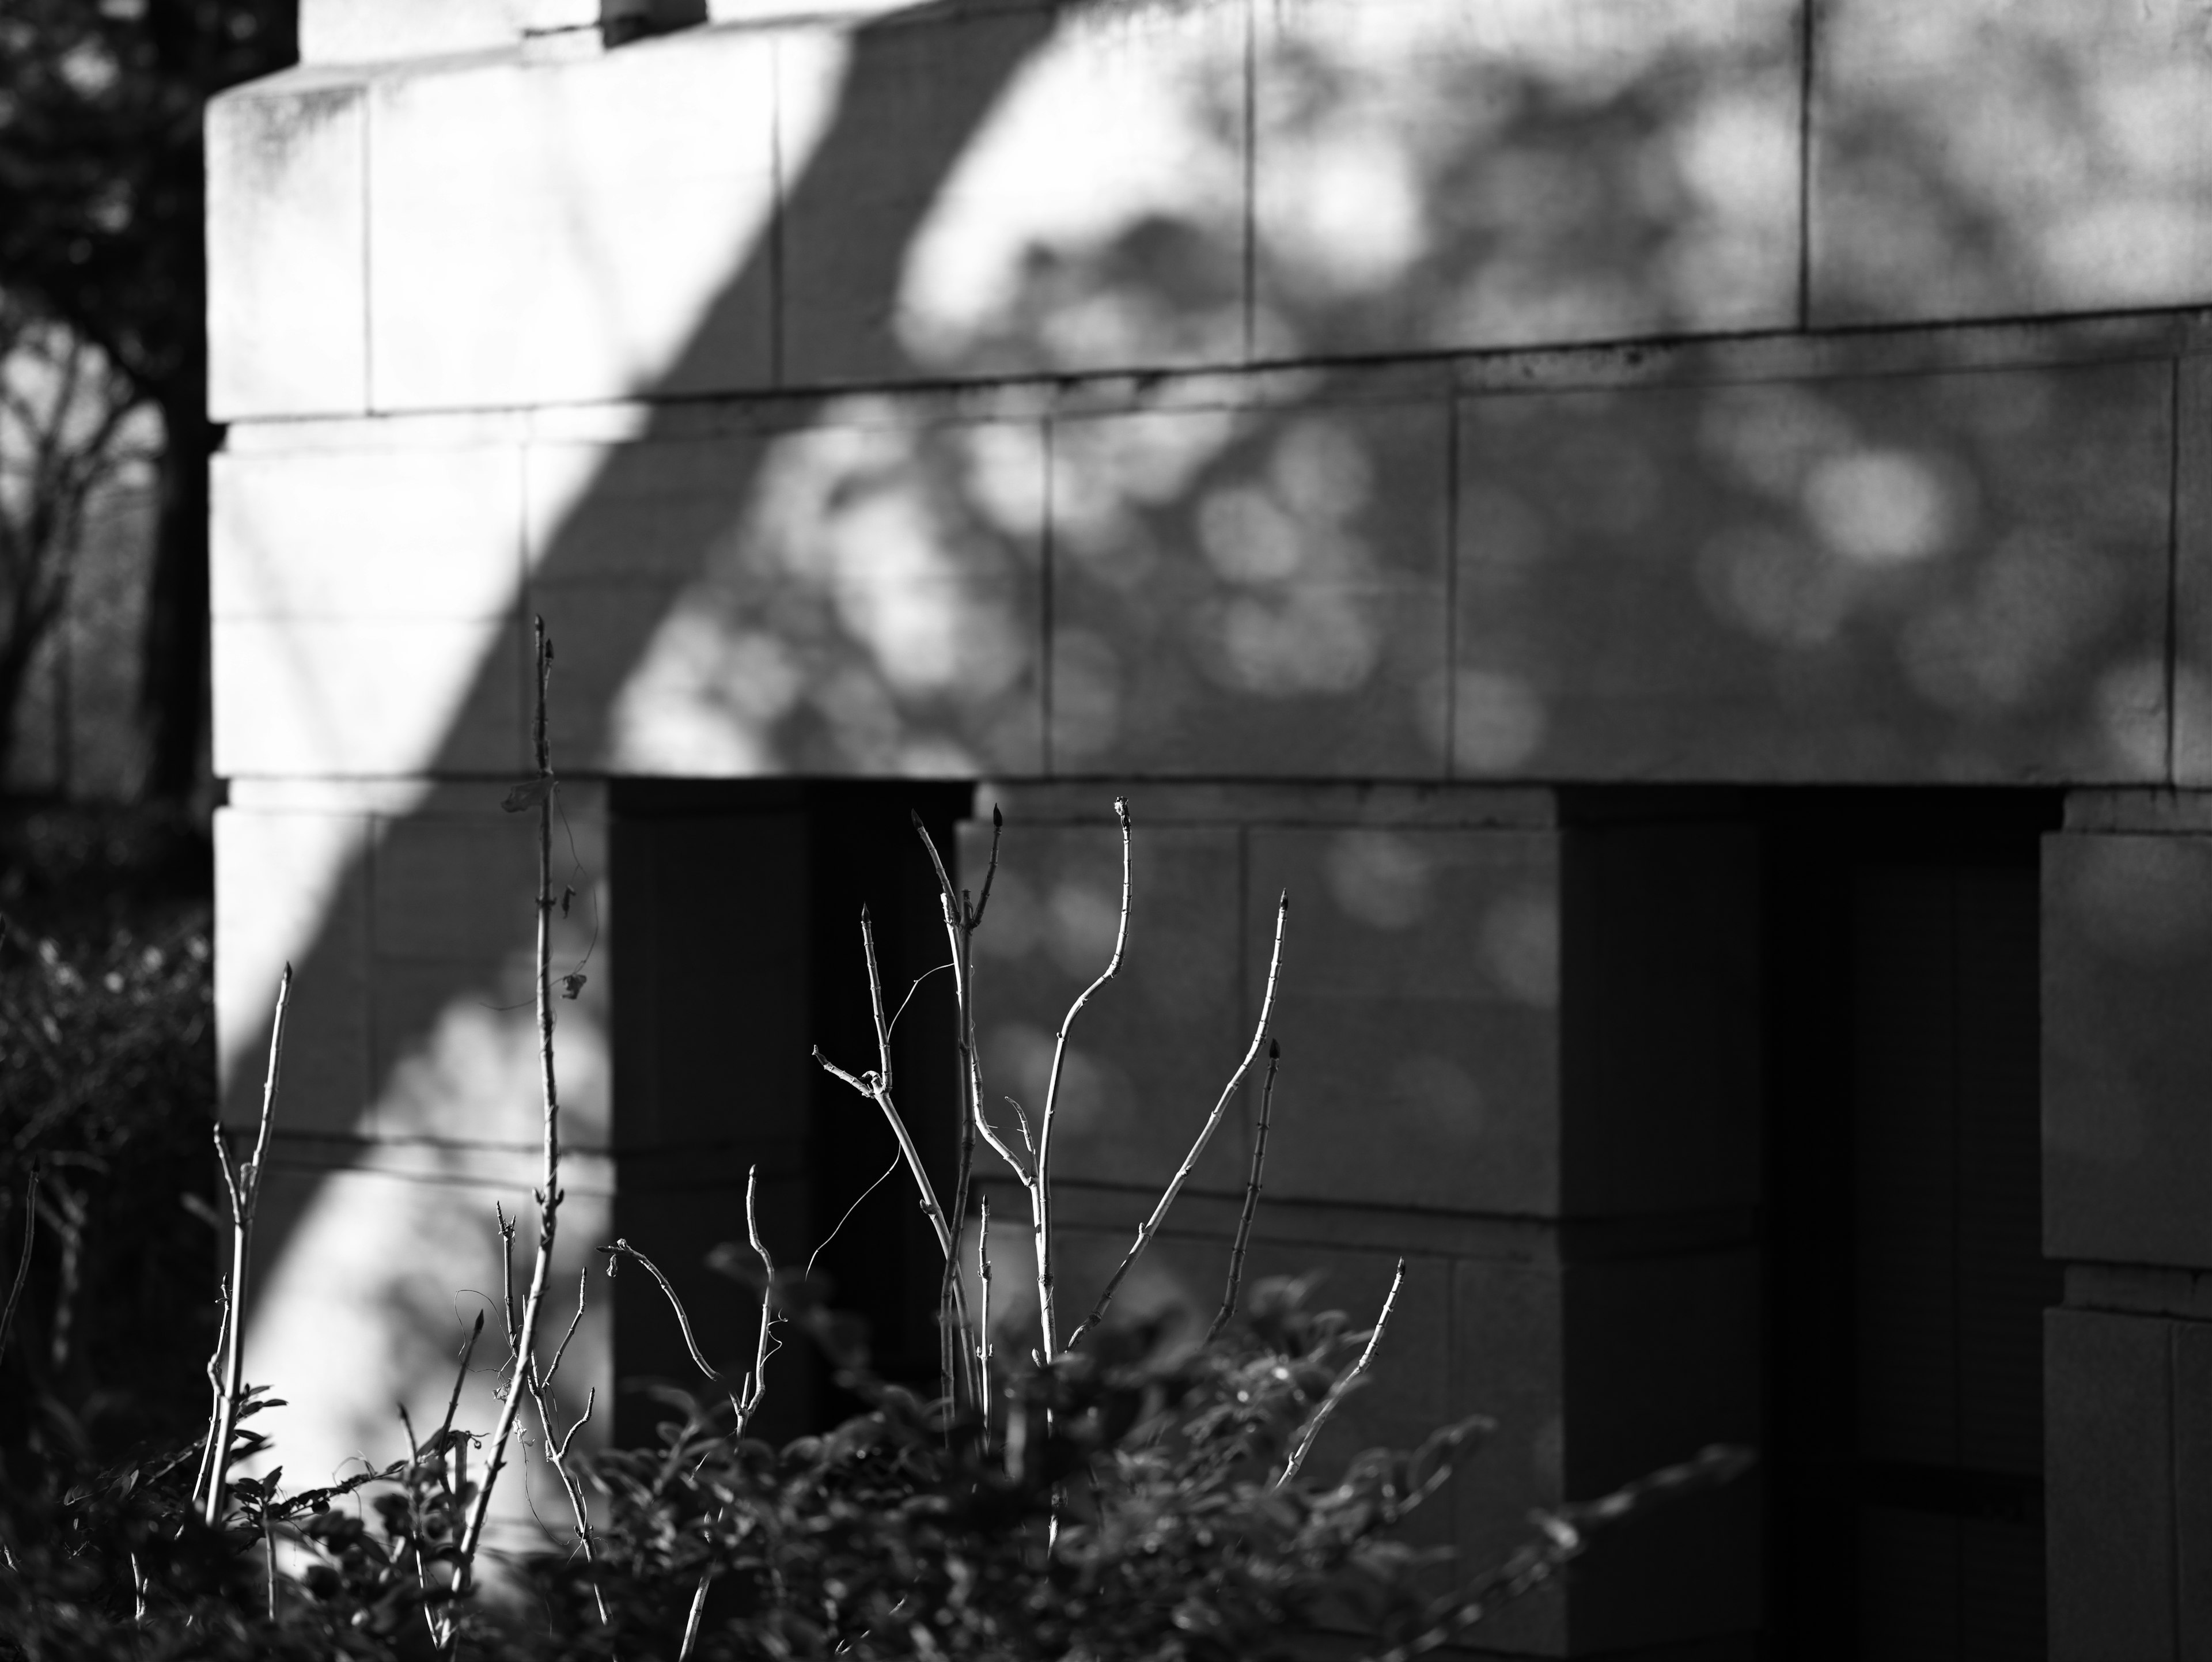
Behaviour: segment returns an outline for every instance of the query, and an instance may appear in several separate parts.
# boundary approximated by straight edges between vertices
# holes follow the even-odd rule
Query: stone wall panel
[[[2037,314],[2201,304],[2212,294],[2205,265],[2212,252],[2212,125],[2203,114],[2212,87],[2212,55],[2197,9],[2185,0],[1972,0],[1934,9],[1906,0],[1843,0],[1814,14],[1809,252],[1810,317],[1815,325]]]
[[[1324,405],[1288,411],[1194,411],[1064,421],[1052,429],[1051,766],[1055,772],[1230,776],[1437,776],[1441,770],[1445,689],[1445,411],[1433,405]]]
[[[1255,344],[1263,356],[1478,348],[1788,327],[1797,320],[1801,72],[1798,8],[1782,0],[1674,1],[1628,7],[1574,1],[1469,7],[1445,0],[1297,0],[1257,7],[1255,193],[1257,274]]]
[[[2172,397],[2166,364],[2123,364],[2043,370],[1668,387],[1474,399],[1462,407],[1458,499],[1457,637],[1450,744],[1460,776],[1898,783],[2154,781],[2166,767],[2166,639]]]
[[[359,412],[368,406],[366,97],[359,87],[294,73],[212,100],[206,119],[209,405],[216,419]]]

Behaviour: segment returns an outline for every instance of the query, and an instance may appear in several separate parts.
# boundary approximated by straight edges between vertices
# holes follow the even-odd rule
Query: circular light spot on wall
[[[1456,769],[1464,775],[1482,776],[1509,772],[1531,758],[1541,745],[1547,727],[1546,711],[1540,699],[1522,679],[1495,670],[1462,670],[1453,679],[1452,750]]]
[[[1429,903],[1431,861],[1413,838],[1385,831],[1364,829],[1345,831],[1332,840],[1325,859],[1325,875],[1331,897],[1346,915],[1379,928],[1403,929],[1415,923],[1425,913]]]
[[[1957,514],[1951,490],[1936,467],[1924,459],[1900,450],[1863,450],[1821,460],[1808,474],[1802,496],[1806,514],[1832,551],[1870,566],[1911,563],[1943,551],[1954,535]]]

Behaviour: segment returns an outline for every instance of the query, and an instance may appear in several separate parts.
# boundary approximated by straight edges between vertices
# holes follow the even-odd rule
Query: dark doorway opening
[[[618,914],[613,920],[613,1050],[617,1233],[656,1259],[685,1300],[709,1362],[734,1374],[749,1367],[757,1322],[753,1296],[705,1264],[717,1244],[743,1240],[746,1168],[758,1166],[762,1231],[780,1267],[814,1263],[836,1307],[866,1322],[875,1370],[934,1395],[939,1369],[934,1307],[942,1259],[905,1171],[889,1171],[897,1148],[878,1109],[812,1062],[814,1046],[854,1074],[876,1067],[876,1046],[859,922],[869,909],[889,1011],[908,999],[892,1031],[896,1102],[940,1192],[948,1187],[957,1117],[951,986],[934,968],[947,959],[935,877],[913,826],[918,814],[948,861],[973,792],[967,783],[836,781],[695,782],[618,780],[611,786],[611,866]],[[702,1383],[659,1291],[642,1275],[617,1280],[614,1311],[618,1441],[644,1442],[667,1409],[625,1382],[662,1379],[694,1390]],[[759,1430],[774,1440],[820,1428],[860,1407],[830,1381],[805,1342],[793,1338],[775,1361]]]
[[[2039,838],[2059,823],[2055,792],[1806,791],[1761,800],[1768,1119],[1766,1239],[1769,1290],[1772,1654],[1794,1659],[2040,1659],[2045,1654],[2041,1312],[2060,1300],[2059,1270],[2041,1257],[2039,1068]]]

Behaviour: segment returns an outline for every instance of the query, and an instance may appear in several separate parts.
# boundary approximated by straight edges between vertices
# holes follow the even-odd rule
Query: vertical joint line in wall
[[[785,335],[785,222],[787,193],[784,157],[781,148],[781,107],[783,55],[781,43],[771,41],[769,55],[770,81],[769,104],[771,201],[767,233],[768,282],[770,317],[769,337],[770,386],[781,387],[784,383]]]
[[[2182,1327],[2179,1322],[2166,1322],[2167,1399],[2164,1418],[2167,1444],[2168,1575],[2170,1635],[2174,1654],[2179,1652],[2185,1632],[2182,1550],[2181,1488],[2185,1475],[2182,1470],[2180,1442],[2177,1417],[2181,1401],[2179,1360],[2179,1336]]]
[[[362,88],[362,146],[360,189],[362,238],[361,342],[363,356],[363,411],[374,412],[378,407],[377,390],[374,385],[374,289],[373,257],[374,220],[373,173],[374,94],[373,85]]]
[[[1056,440],[1055,425],[1048,417],[1039,423],[1042,480],[1040,526],[1038,531],[1040,571],[1039,636],[1037,641],[1042,767],[1046,777],[1054,776],[1055,765],[1053,746],[1054,716],[1054,474]]]
[[[2164,782],[2169,789],[2178,788],[2178,766],[2179,601],[2179,568],[2183,503],[2182,472],[2184,458],[2183,429],[2188,410],[2184,393],[2185,358],[2177,356],[2172,363],[2170,413],[2169,500],[2165,601],[2164,661]]]
[[[1800,81],[1799,155],[1799,224],[1796,277],[1798,326],[1802,330],[1811,329],[1814,135],[1815,18],[1819,0],[1801,0],[1799,20]]]
[[[1257,314],[1256,113],[1257,94],[1256,9],[1262,0],[1245,0],[1243,13],[1243,66],[1242,256],[1243,356],[1249,362],[1256,352]]]
[[[1459,651],[1459,570],[1461,561],[1461,471],[1462,419],[1461,399],[1455,390],[1447,395],[1444,555],[1444,650],[1442,679],[1443,773],[1447,780],[1456,778],[1456,716]]]

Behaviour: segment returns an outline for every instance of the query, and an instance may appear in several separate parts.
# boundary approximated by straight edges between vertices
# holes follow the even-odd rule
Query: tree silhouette
[[[218,435],[206,417],[202,111],[214,92],[289,64],[296,55],[295,4],[278,0],[14,0],[0,20],[0,289],[70,331],[111,365],[131,403],[156,410],[162,423],[156,547],[143,648],[142,703],[150,729],[149,790],[177,795],[191,787],[200,755],[207,661],[208,460]]]

